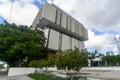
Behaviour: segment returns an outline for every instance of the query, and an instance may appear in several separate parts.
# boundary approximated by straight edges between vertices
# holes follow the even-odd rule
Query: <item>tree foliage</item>
[[[45,59],[40,59],[42,60],[34,60],[29,63],[29,65],[30,67],[41,68],[46,66],[47,62]]]
[[[91,52],[88,52],[88,59],[90,60],[89,65],[90,66],[95,66],[95,62],[94,59],[97,58],[102,58],[100,57],[105,56],[99,52],[97,51],[99,50],[95,50]],[[100,66],[99,62],[98,65],[99,66]]]
[[[34,60],[29,63],[29,66],[32,67],[40,68],[45,67],[49,67],[54,66],[56,61],[55,61],[57,57],[55,54],[53,54],[49,53],[46,58],[39,60]]]
[[[0,69],[4,68],[3,64],[0,64]]]
[[[75,71],[79,71],[82,67],[87,66],[88,62],[87,58],[88,56],[87,55],[87,51],[85,50],[81,50],[80,52],[80,50],[76,48],[75,50],[70,49],[70,50],[61,51],[61,50],[56,53],[56,55],[54,54],[49,54],[47,59],[39,61],[34,61],[30,63],[30,66],[35,67],[40,67],[41,69],[41,65],[43,67],[47,67],[56,65],[58,68],[62,68],[62,69],[66,70],[66,67],[68,71],[72,70]]]
[[[36,60],[46,56],[46,54],[42,51],[44,51],[45,43],[46,40],[44,34],[41,30],[35,29],[36,30],[32,30],[26,26],[21,25],[19,26],[15,25],[17,24],[10,24],[6,22],[4,24],[0,24],[0,60],[7,62],[11,66],[16,66],[21,65],[24,61],[26,58],[28,62],[32,60]]]
[[[57,55],[56,65],[59,67],[63,67],[61,68],[66,69],[67,67],[68,70],[72,69],[70,70],[76,71],[80,70],[82,67],[87,66],[88,62],[87,57],[87,51],[85,50],[80,51],[80,50],[76,48],[75,50],[70,49],[72,50],[60,51],[58,52]]]
[[[114,56],[116,55],[112,56],[105,56],[101,59],[106,62],[107,62],[108,67],[109,66],[113,66],[120,65],[120,56]]]

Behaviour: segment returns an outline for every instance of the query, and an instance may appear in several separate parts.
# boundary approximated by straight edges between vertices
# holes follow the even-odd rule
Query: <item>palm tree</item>
[[[88,58],[90,61],[90,66],[93,66],[93,59],[94,59],[99,56],[97,55],[99,54],[97,50],[92,51],[94,52],[88,52]],[[98,65],[101,65],[99,63],[98,61]]]

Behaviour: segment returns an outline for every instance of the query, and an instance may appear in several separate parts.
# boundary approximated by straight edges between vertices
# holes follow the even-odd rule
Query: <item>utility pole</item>
[[[9,17],[9,22],[8,20],[9,24],[11,23],[12,13],[14,0],[11,0],[10,12]]]

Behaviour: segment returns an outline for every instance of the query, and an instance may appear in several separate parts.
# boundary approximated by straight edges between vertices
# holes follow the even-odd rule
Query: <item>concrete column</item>
[[[71,30],[74,34],[75,32],[75,20],[71,18]]]
[[[61,21],[60,23],[61,17],[61,11],[57,9],[56,18],[56,24],[59,25],[60,25]]]
[[[62,34],[62,50],[70,49],[70,37],[66,35]]]
[[[67,28],[67,15],[63,12],[62,11],[61,22],[61,27]]]
[[[49,37],[48,48],[58,50],[59,48],[59,32],[56,31],[52,29],[50,29]]]

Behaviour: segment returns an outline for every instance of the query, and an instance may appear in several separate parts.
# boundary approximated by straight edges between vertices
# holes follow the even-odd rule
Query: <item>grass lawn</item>
[[[67,80],[56,76],[51,75],[47,75],[35,73],[33,74],[29,74],[28,76],[36,80]]]
[[[36,73],[32,74],[29,74],[28,76],[36,80],[70,80],[70,79],[58,77],[53,75],[48,75]],[[79,79],[74,79],[77,80],[88,80],[85,78],[81,78]]]

